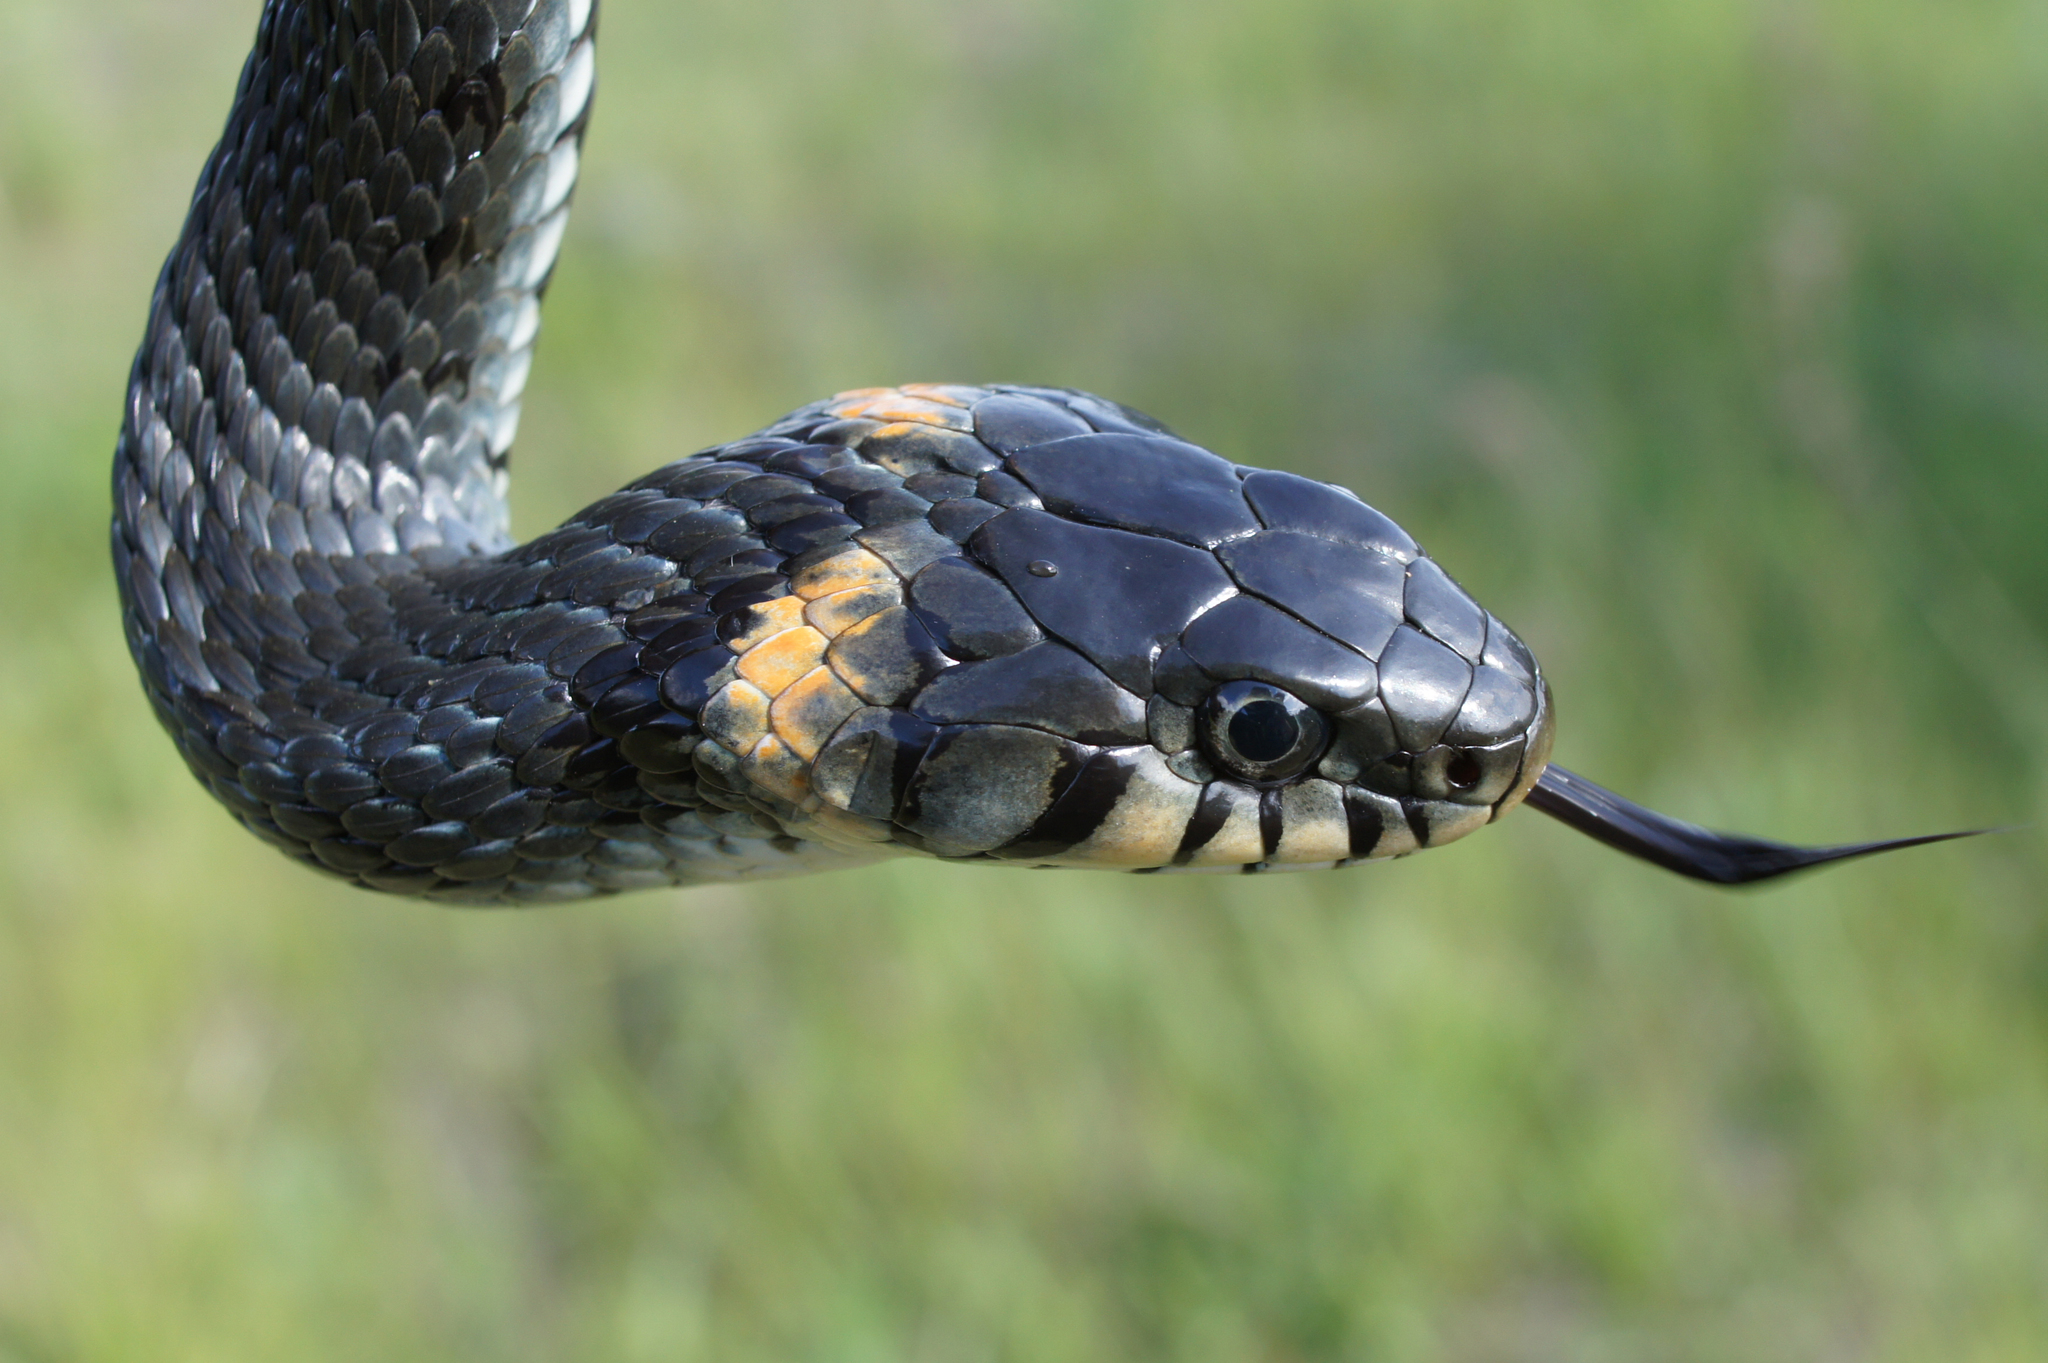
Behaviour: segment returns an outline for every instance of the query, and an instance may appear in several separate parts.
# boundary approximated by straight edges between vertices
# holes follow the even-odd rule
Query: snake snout
[[[1502,811],[1520,800],[1547,760],[1553,723],[1547,690],[1526,647],[1494,617],[1485,616],[1485,641],[1475,650],[1457,650],[1410,625],[1398,631],[1380,660],[1380,696],[1388,718],[1383,730],[1359,735],[1367,745],[1379,744],[1378,758],[1360,763],[1367,783],[1392,793]]]
[[[1347,785],[1351,803],[1376,805],[1384,822],[1413,831],[1416,847],[1439,846],[1491,822],[1522,801],[1547,764],[1555,721],[1547,687],[1528,649],[1500,621],[1480,609],[1427,559],[1418,559],[1409,572],[1408,604],[1402,621],[1379,654],[1375,697],[1335,718],[1334,735],[1319,774]]]

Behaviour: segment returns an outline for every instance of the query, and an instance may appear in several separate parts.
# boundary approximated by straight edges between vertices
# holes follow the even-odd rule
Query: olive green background
[[[186,776],[147,713],[120,638],[105,551],[108,457],[151,282],[224,111],[255,18],[255,0],[4,0],[0,13],[0,1360],[1443,1360],[2030,1360],[2048,1357],[2048,905],[2039,822],[2048,793],[2048,8],[2015,0],[610,0],[597,114],[519,442],[516,520],[531,533],[649,468],[841,388],[916,379],[1076,384],[1146,409],[1231,458],[1342,480],[1401,521],[1545,661],[1560,710],[1559,760],[1682,817],[1812,841],[2011,823],[2017,834],[1860,864],[1749,895],[1694,888],[1525,812],[1454,847],[1386,866],[1295,878],[1137,878],[918,864],[528,913],[453,912],[353,892],[299,870],[235,828]]]

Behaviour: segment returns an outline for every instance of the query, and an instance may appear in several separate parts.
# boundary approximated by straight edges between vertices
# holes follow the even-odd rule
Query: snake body
[[[644,887],[821,870],[903,853],[1037,865],[1247,871],[1340,866],[1442,845],[1500,817],[1544,781],[1539,803],[1637,854],[1682,826],[1546,771],[1553,725],[1548,689],[1530,652],[1391,521],[1342,488],[1224,461],[1134,411],[1079,391],[933,384],[844,393],[651,474],[523,546],[508,536],[506,460],[587,127],[595,59],[593,0],[268,0],[226,124],[155,290],[115,455],[112,545],[128,639],[152,706],[197,778],[251,831],[303,863],[375,890],[478,903],[548,901]]]

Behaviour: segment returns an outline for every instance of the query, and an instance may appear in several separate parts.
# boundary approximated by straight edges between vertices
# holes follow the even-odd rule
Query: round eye
[[[1219,686],[1203,703],[1198,713],[1198,727],[1209,753],[1229,772],[1250,782],[1273,782],[1287,779],[1306,769],[1324,751],[1329,728],[1321,715],[1292,694],[1264,682],[1238,681]]]
[[[1470,790],[1478,786],[1484,777],[1484,771],[1477,759],[1467,753],[1459,753],[1448,762],[1445,769],[1445,779],[1450,786],[1461,791]]]

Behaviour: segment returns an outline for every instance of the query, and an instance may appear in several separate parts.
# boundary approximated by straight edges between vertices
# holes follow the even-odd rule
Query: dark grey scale
[[[720,496],[726,503],[749,513],[754,509],[785,498],[799,497],[811,493],[812,485],[805,481],[783,475],[758,473],[726,488]]]
[[[932,503],[899,485],[883,486],[853,493],[844,500],[845,511],[864,528],[878,528],[906,521],[922,521],[932,510]]]
[[[1331,742],[1317,769],[1325,778],[1349,784],[1361,781],[1392,794],[1407,793],[1407,757],[1384,704],[1377,697],[1334,717]],[[1390,790],[1383,780],[1375,780],[1374,773],[1397,756],[1401,759],[1394,769],[1399,776],[1381,775],[1396,782]]]
[[[1473,679],[1456,716],[1444,736],[1444,741],[1454,747],[1486,743],[1493,734],[1518,732],[1535,718],[1536,698],[1525,680],[1498,668],[1482,665],[1473,670]]]
[[[1441,739],[1460,710],[1474,678],[1471,666],[1453,650],[1406,625],[1397,630],[1382,654],[1378,688],[1402,747],[1412,753],[1434,746]]]
[[[958,555],[960,550],[957,544],[934,528],[928,519],[918,518],[860,530],[849,537],[889,563],[901,577],[908,579],[933,562]]]
[[[694,718],[699,714],[710,698],[734,673],[736,659],[722,642],[713,639],[687,650],[668,662],[661,674],[661,693],[666,703],[677,713]]]
[[[693,591],[677,591],[668,593],[645,605],[631,610],[625,618],[626,631],[634,638],[651,641],[685,620],[700,617],[708,604],[708,598]]]
[[[782,523],[767,536],[767,547],[779,555],[792,556],[817,548],[839,544],[853,538],[863,523],[852,517],[830,511],[818,511]]]
[[[622,544],[642,546],[653,532],[689,511],[701,509],[701,504],[693,500],[669,498],[651,489],[637,492],[619,508],[608,524],[614,541]]]
[[[965,661],[1002,657],[1026,649],[1044,636],[1033,619],[1010,590],[985,569],[963,559],[942,559],[927,566],[910,582],[908,602],[946,655]]]
[[[922,760],[894,817],[898,826],[922,839],[936,854],[955,856],[991,852],[1010,843],[1031,829],[1078,777],[1095,750],[1038,729],[979,723],[941,730]]]
[[[1043,509],[1043,505],[1035,493],[1021,482],[1007,473],[998,470],[984,474],[977,484],[977,497],[987,503],[1008,509],[1026,508],[1031,509]]]
[[[951,499],[973,496],[978,486],[976,478],[945,470],[934,470],[911,475],[903,480],[904,489],[932,504]]]
[[[929,517],[932,528],[956,544],[965,544],[981,526],[1002,512],[1004,508],[973,497],[961,497],[942,502],[934,506]]]
[[[691,512],[685,512],[647,533],[647,551],[679,565],[686,565],[709,546],[737,539],[760,545],[742,511],[710,502]]]
[[[1296,531],[1266,531],[1220,546],[1216,552],[1241,587],[1262,597],[1371,658],[1377,658],[1403,619],[1408,570],[1401,560],[1376,547],[1343,543]]]
[[[601,608],[580,606],[568,600],[544,600],[517,618],[517,628],[508,638],[506,649],[512,657],[520,661],[546,664],[557,649],[582,629],[608,621],[611,613]]]
[[[716,618],[700,611],[684,617],[678,618],[647,640],[641,654],[640,666],[651,675],[660,676],[687,654],[719,646]]]
[[[1007,656],[948,668],[920,690],[910,705],[912,713],[934,724],[997,723],[1035,727],[1086,743],[1104,745],[1145,741],[1146,733],[1145,703],[1113,682],[1085,658],[1063,645],[1047,640]]]
[[[1125,531],[1077,524],[1047,512],[1018,509],[992,519],[975,534],[969,546],[978,559],[993,569],[1047,633],[1075,647],[1123,687],[1142,697],[1150,696],[1153,659],[1199,615],[1234,592],[1235,588],[1213,554],[1178,543]],[[1033,562],[1056,565],[1058,575],[1044,576],[1030,572]],[[1121,593],[1104,592],[1098,583],[1128,584]]]
[[[1345,490],[1292,474],[1265,470],[1244,470],[1243,493],[1265,527],[1278,530],[1293,530],[1345,543],[1381,549],[1406,562],[1421,553],[1412,538],[1395,523]]]
[[[860,461],[849,454],[849,461],[826,469],[817,475],[814,484],[819,490],[840,500],[852,514],[862,514],[852,508],[853,499],[862,494],[901,488],[903,480],[900,476],[878,466]]]
[[[1005,466],[1036,493],[1048,510],[1079,520],[1157,535],[1209,548],[1261,529],[1245,500],[1234,466],[1197,447],[1164,437],[1094,433],[1030,447],[1010,456]]]
[[[1271,606],[1249,597],[1240,596],[1227,600],[1190,625],[1180,639],[1187,656],[1215,682],[1252,678],[1283,686],[1317,708],[1332,713],[1346,711],[1374,696],[1379,680],[1378,670],[1366,656],[1333,640]]]
[[[818,493],[802,493],[778,498],[769,502],[756,504],[748,511],[748,520],[756,529],[770,531],[803,518],[815,516],[820,511],[839,513],[842,505],[837,499]]]
[[[1419,558],[1409,565],[1405,596],[1406,616],[1412,623],[1471,662],[1478,662],[1483,654],[1487,630],[1485,613],[1431,559]]]
[[[664,709],[652,713],[618,736],[620,753],[643,775],[642,786],[647,786],[644,775],[671,776],[690,771],[693,755],[702,733],[693,719],[668,709]],[[678,797],[672,790],[654,791],[664,802],[675,803]],[[684,798],[693,798],[695,789],[694,782],[688,784]]]
[[[1485,665],[1499,669],[1525,682],[1534,683],[1539,674],[1536,663],[1524,644],[1511,632],[1497,620],[1489,616],[1486,645],[1480,659]]]
[[[702,609],[704,614],[719,619],[722,627],[725,618],[745,608],[758,605],[787,596],[789,592],[788,578],[778,572],[762,572],[747,576],[721,589],[706,600]],[[751,626],[752,616],[734,617],[731,633],[741,633]]]
[[[1012,393],[998,393],[980,401],[972,408],[976,436],[992,449],[1004,455],[1069,437],[1090,434],[1095,428],[1065,407],[1041,398]]]

